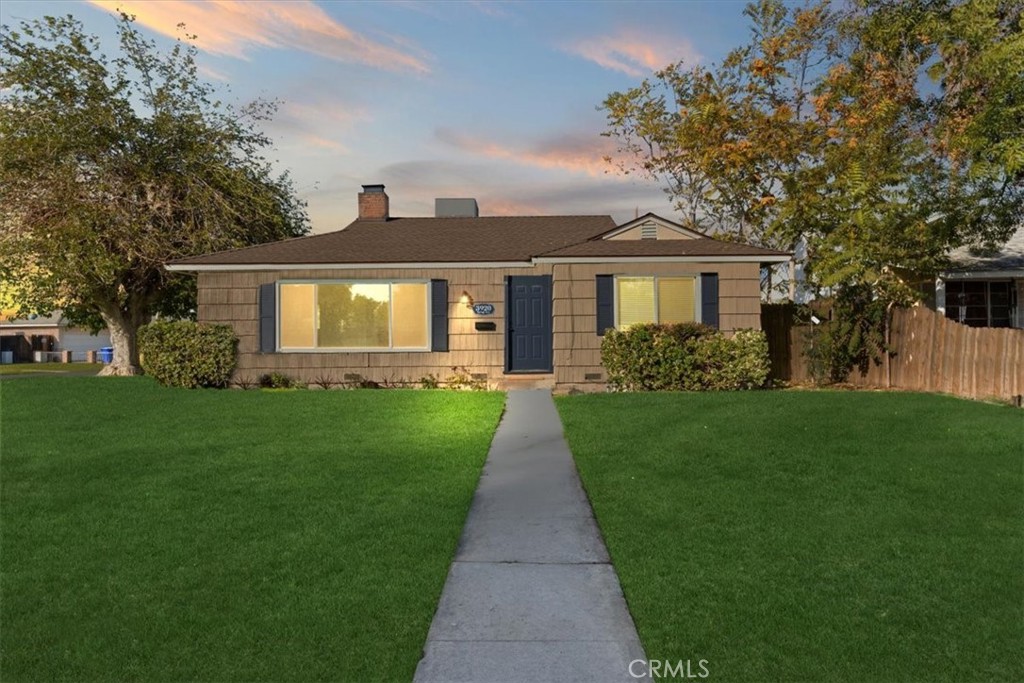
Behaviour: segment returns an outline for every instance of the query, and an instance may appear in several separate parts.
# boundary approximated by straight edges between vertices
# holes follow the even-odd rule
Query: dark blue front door
[[[507,341],[507,371],[511,373],[522,372],[552,372],[552,301],[550,276],[509,276],[507,284],[506,307]]]

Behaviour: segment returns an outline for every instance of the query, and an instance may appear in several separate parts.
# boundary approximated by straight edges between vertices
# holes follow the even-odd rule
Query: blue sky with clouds
[[[258,95],[284,101],[276,119],[265,127],[276,143],[281,168],[290,170],[303,197],[308,201],[314,232],[340,229],[356,216],[356,195],[362,183],[386,183],[394,215],[431,215],[435,196],[477,197],[483,215],[517,214],[610,213],[619,221],[650,210],[670,216],[670,203],[655,181],[618,175],[601,160],[613,144],[602,136],[604,115],[596,109],[608,93],[634,86],[654,70],[682,58],[689,63],[717,61],[747,37],[741,2],[339,2],[195,2],[180,0],[62,2],[3,0],[0,15],[4,25],[49,14],[73,14],[114,52],[114,10],[119,7],[136,15],[147,34],[168,43],[182,21],[199,39],[201,71],[211,82],[231,88],[231,97],[242,103]]]

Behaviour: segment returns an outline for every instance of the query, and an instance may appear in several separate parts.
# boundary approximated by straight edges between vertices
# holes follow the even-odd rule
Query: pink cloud
[[[544,208],[536,204],[512,200],[495,195],[485,195],[480,198],[480,204],[483,210],[487,212],[483,215],[498,216],[520,216],[543,215],[545,212]]]
[[[187,33],[197,34],[196,46],[207,52],[245,59],[252,48],[295,49],[337,61],[359,63],[390,71],[425,73],[430,72],[424,53],[408,44],[388,45],[359,34],[332,18],[318,6],[308,0],[289,2],[243,2],[239,0],[220,0],[216,2],[202,2],[194,0],[166,0],[159,2],[136,0],[89,0],[92,4],[112,12],[120,10],[135,15],[140,24],[165,35],[176,37],[180,35],[178,23],[185,23]]]
[[[318,100],[310,102],[289,101],[282,105],[281,112],[282,118],[310,124],[316,124],[334,129],[341,128],[349,128],[357,121],[366,119],[368,115],[363,109],[350,107],[345,103],[334,100]]]
[[[606,174],[612,168],[605,158],[615,153],[615,146],[610,139],[596,135],[590,136],[569,135],[542,142],[529,148],[517,148],[470,136],[447,129],[441,129],[436,132],[439,139],[461,150],[487,158],[508,160],[517,163],[547,169],[555,169],[584,174],[594,177]]]
[[[324,99],[307,102],[291,101],[284,103],[269,124],[268,128],[281,134],[286,139],[298,139],[310,147],[337,153],[348,153],[349,149],[337,138],[349,133],[356,122],[367,118],[366,112],[360,109],[351,107],[340,101]]]
[[[347,153],[349,150],[341,143],[331,139],[313,134],[306,134],[302,136],[302,140],[309,145],[337,153]]]
[[[653,35],[649,33],[630,29],[624,29],[613,35],[597,36],[577,40],[562,47],[565,51],[593,62],[604,68],[621,72],[633,77],[642,77],[676,62],[683,61],[691,64],[700,61],[701,57],[690,41],[684,38]]]
[[[231,81],[228,75],[207,65],[201,64],[201,63],[197,65],[197,71],[199,75],[207,79],[225,82]]]

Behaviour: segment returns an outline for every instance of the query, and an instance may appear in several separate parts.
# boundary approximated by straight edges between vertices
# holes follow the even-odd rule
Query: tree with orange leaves
[[[791,9],[778,0],[760,0],[744,9],[751,23],[751,42],[731,52],[720,65],[671,65],[633,90],[611,94],[604,102],[609,131],[633,163],[623,168],[661,180],[690,226],[775,247],[806,246],[805,272],[813,289],[840,292],[846,287],[867,288],[874,300],[906,304],[918,295],[914,278],[932,276],[955,246],[1004,241],[1021,219],[1024,202],[1024,36],[1021,3],[1010,0],[861,0],[839,15],[824,0]]]

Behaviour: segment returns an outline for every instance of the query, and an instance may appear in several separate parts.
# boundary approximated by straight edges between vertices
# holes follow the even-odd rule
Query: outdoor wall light
[[[464,290],[461,295],[460,299],[460,303],[467,307],[471,309],[474,305],[474,301],[472,297]]]

